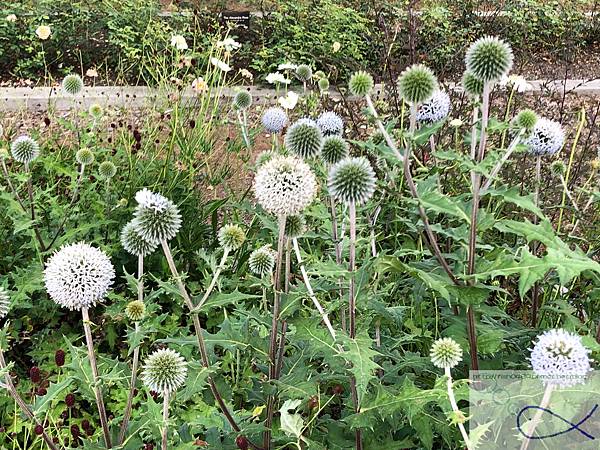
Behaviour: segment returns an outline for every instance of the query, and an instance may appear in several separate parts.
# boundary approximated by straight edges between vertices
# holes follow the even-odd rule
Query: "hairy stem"
[[[537,410],[532,420],[530,429],[528,428],[528,436],[534,436],[535,429],[536,429],[540,422],[545,409],[547,408],[550,402],[551,395],[554,389],[552,383],[547,383],[543,396],[543,397]],[[527,450],[531,440],[530,438],[525,438],[521,445],[520,450]]]
[[[488,178],[483,186],[480,191],[480,195],[484,195],[486,191],[490,188],[496,177],[506,162],[513,153],[517,147],[520,142],[521,138],[525,131],[524,129],[521,129],[513,140],[504,154],[492,170]]]
[[[445,370],[448,397],[452,408],[454,412],[458,414],[462,414],[458,407],[453,390],[453,385],[450,367],[446,367]],[[468,450],[472,449],[467,431],[466,430],[463,423],[459,422],[458,425],[460,431],[466,446]]]
[[[163,393],[163,426],[161,431],[162,441],[162,450],[167,450],[168,430],[169,406],[169,391],[166,389]]]
[[[208,299],[214,288],[227,260],[229,253],[229,249],[225,247],[223,255],[219,264],[214,274],[210,284],[202,298],[199,302],[195,307],[195,310],[199,310]]]
[[[392,151],[398,159],[399,161],[403,161],[404,157],[399,151],[393,139],[389,134],[380,119],[369,94],[368,93],[365,97],[369,111],[374,117],[379,130],[382,134],[388,146]]]

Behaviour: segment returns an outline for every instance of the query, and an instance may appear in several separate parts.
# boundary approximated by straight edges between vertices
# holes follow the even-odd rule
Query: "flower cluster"
[[[249,258],[248,263],[250,271],[260,277],[262,277],[272,273],[276,262],[276,252],[272,249],[270,245],[266,245],[252,252]]]
[[[376,177],[371,165],[367,159],[363,157],[349,157],[338,162],[330,169],[328,179],[328,187],[330,192],[333,197],[344,203],[361,205],[370,199],[375,191]]]
[[[344,131],[344,124],[342,119],[339,115],[332,111],[327,111],[322,113],[317,120],[317,125],[325,137],[333,135],[337,135],[341,136]]]
[[[129,253],[135,256],[140,256],[144,257],[152,253],[156,250],[157,244],[147,241],[138,231],[134,222],[130,220],[123,228],[120,237],[123,248]]]
[[[2,319],[7,316],[10,308],[10,297],[8,292],[5,288],[0,286],[0,319]]]
[[[266,110],[263,115],[261,121],[263,126],[267,132],[272,133],[280,133],[287,126],[288,122],[288,117],[286,113],[282,108],[277,107],[273,107]]]
[[[142,374],[142,379],[145,385],[151,390],[161,394],[174,392],[182,386],[185,381],[187,374],[187,364],[184,358],[176,351],[169,349],[160,349],[153,353],[146,359]]]
[[[477,78],[484,82],[493,82],[501,80],[503,76],[506,76],[512,67],[513,61],[513,53],[511,47],[504,41],[496,37],[488,36],[479,39],[472,44],[467,51],[465,59],[467,71],[471,73]]]
[[[290,126],[285,136],[285,145],[287,149],[304,159],[313,158],[319,155],[323,139],[323,135],[316,122],[311,119],[305,118],[297,121]]]
[[[145,304],[139,300],[134,300],[127,304],[125,309],[125,313],[128,319],[134,322],[139,322],[144,318],[146,310]]]
[[[459,344],[451,338],[442,338],[435,341],[432,346],[430,352],[431,362],[437,367],[445,369],[455,367],[462,359],[462,350]]]
[[[26,135],[22,135],[17,138],[12,142],[11,147],[11,153],[14,159],[19,162],[26,164],[28,164],[38,157],[40,150],[38,143],[33,139]]]
[[[241,247],[245,240],[246,236],[244,231],[239,225],[229,224],[224,226],[219,230],[218,237],[219,242],[220,246],[224,249],[228,251],[234,251]]]
[[[152,244],[157,245],[163,241],[167,241],[173,238],[177,233],[181,226],[181,216],[177,207],[173,202],[160,194],[152,192],[146,188],[136,193],[136,199],[138,206],[134,214],[134,219],[133,223],[136,231],[142,238]]]
[[[552,155],[556,154],[563,147],[565,139],[565,135],[561,126],[558,122],[543,118],[539,118],[535,123],[531,132],[523,142],[528,148],[530,153],[535,156]]]
[[[431,123],[438,122],[446,118],[450,112],[451,104],[449,95],[444,91],[436,90],[428,101],[420,105],[417,114],[417,121],[422,122]]]

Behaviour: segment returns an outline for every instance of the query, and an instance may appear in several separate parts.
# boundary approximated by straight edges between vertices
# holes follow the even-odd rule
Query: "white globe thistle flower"
[[[163,241],[167,241],[173,238],[177,233],[181,226],[181,216],[177,207],[173,202],[160,194],[151,192],[146,187],[136,194],[136,199],[138,206],[134,214],[134,225],[136,230],[141,237],[152,244],[158,245]]]
[[[363,157],[349,157],[340,161],[331,167],[328,177],[328,187],[330,192],[333,197],[342,202],[348,204],[354,203],[360,205],[369,200],[372,196],[375,190],[376,180],[376,176],[368,160]]]
[[[8,292],[5,288],[0,286],[0,319],[2,319],[6,317],[7,316],[10,309],[10,297]]]
[[[321,130],[324,137],[334,135],[342,136],[344,129],[344,124],[342,119],[339,115],[332,111],[327,111],[322,113],[317,120],[317,125]]]
[[[14,159],[19,162],[26,164],[30,163],[39,156],[40,150],[38,143],[33,139],[26,135],[22,135],[17,138],[12,142],[11,147],[11,153]]]
[[[317,182],[314,174],[306,163],[296,157],[278,155],[262,165],[258,170],[254,182],[254,191],[259,204],[267,211],[278,216],[285,216],[297,214],[306,208],[314,199],[317,193]]]
[[[126,224],[122,230],[120,237],[121,243],[124,249],[129,253],[135,256],[142,256],[144,257],[154,252],[157,248],[157,244],[149,242],[141,236],[137,230],[134,222],[132,221]]]
[[[143,367],[142,378],[143,382],[149,389],[162,395],[166,392],[170,393],[174,392],[184,384],[187,374],[187,364],[184,358],[176,351],[169,349],[160,349],[148,356]]]
[[[589,357],[590,351],[582,344],[580,336],[562,329],[552,329],[538,336],[531,353],[530,359],[533,370],[545,383],[561,387],[568,387],[584,382],[586,376],[591,370],[591,361]]]
[[[260,277],[270,274],[273,272],[276,261],[276,252],[272,249],[270,245],[266,245],[252,252],[248,261],[249,268],[251,272]]]
[[[537,119],[537,121],[528,137],[524,139],[523,143],[528,147],[530,153],[535,156],[550,155],[554,155],[563,147],[565,139],[565,135],[561,125],[557,122],[544,118]]]
[[[53,254],[47,263],[44,273],[45,286],[49,295],[58,305],[71,310],[79,310],[93,306],[105,297],[111,286],[115,277],[115,271],[110,259],[103,251],[88,244],[83,242],[63,246],[59,251]]]
[[[234,251],[240,248],[243,244],[246,238],[245,232],[239,225],[231,224],[227,224],[222,227],[219,231],[218,236],[218,240],[221,247],[228,251]]]
[[[431,362],[437,367],[445,369],[455,367],[462,359],[462,349],[458,343],[451,338],[442,338],[435,341],[432,346],[430,352]]]
[[[262,124],[267,132],[272,133],[279,133],[287,126],[288,122],[288,117],[286,113],[282,108],[277,107],[273,107],[266,110],[263,115],[261,120]]]
[[[450,111],[451,107],[450,96],[444,91],[437,89],[429,100],[419,106],[417,113],[417,122],[433,123],[438,122],[446,118]]]

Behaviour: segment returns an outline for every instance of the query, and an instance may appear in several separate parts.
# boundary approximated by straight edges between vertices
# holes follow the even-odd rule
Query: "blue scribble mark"
[[[527,406],[521,409],[517,417],[517,426],[521,434],[527,438],[532,440],[536,439],[540,440],[554,437],[568,433],[576,429],[577,431],[591,440],[595,440],[595,437],[579,427],[588,420],[600,406],[596,404],[585,417],[576,423],[573,423],[550,410],[539,406]],[[529,436],[521,429],[521,416],[529,409],[540,410],[546,412],[555,417],[561,420],[566,424],[571,426],[565,430],[547,435],[535,436]]]

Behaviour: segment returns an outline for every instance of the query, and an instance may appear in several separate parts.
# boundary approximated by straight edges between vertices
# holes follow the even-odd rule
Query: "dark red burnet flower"
[[[249,448],[249,444],[247,439],[245,436],[241,435],[236,438],[236,443],[237,447],[241,450],[246,450]]]
[[[89,420],[85,419],[84,419],[81,424],[81,426],[84,430],[88,430],[86,429],[90,428],[90,424]]]
[[[70,393],[66,395],[65,400],[66,405],[70,408],[72,408],[75,404],[76,399],[74,394]]]
[[[151,443],[146,443],[144,449],[145,450],[152,450],[154,449],[154,445]]]
[[[36,391],[36,394],[39,396],[43,396],[47,394],[47,389],[43,387],[39,387]]]
[[[30,368],[29,375],[30,379],[32,382],[38,384],[41,380],[41,372],[39,368],[40,367],[34,366]]]
[[[70,427],[71,434],[74,439],[77,439],[80,435],[80,431],[79,426],[78,426],[74,424]]]
[[[36,424],[34,428],[34,433],[39,436],[43,434],[44,430],[43,426],[39,424]]]
[[[60,367],[64,366],[65,362],[65,352],[61,349],[60,349],[55,352],[55,362],[58,367]]]

